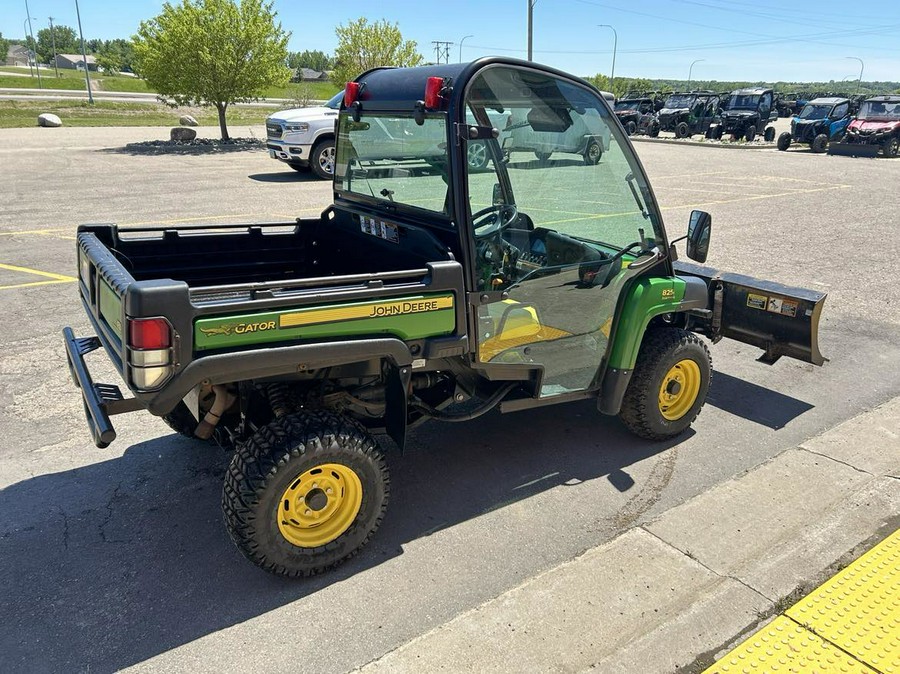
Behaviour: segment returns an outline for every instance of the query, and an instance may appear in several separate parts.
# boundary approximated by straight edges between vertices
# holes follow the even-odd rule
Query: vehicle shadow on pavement
[[[682,442],[652,443],[635,439],[615,420],[600,416],[592,402],[536,410],[524,415],[491,415],[451,428],[436,422],[416,430],[403,457],[382,438],[392,469],[392,502],[380,532],[358,556],[330,573],[304,580],[290,580],[268,575],[246,561],[228,539],[220,513],[221,483],[231,455],[217,448],[172,435],[131,446],[121,457],[75,469],[28,479],[0,491],[0,508],[5,520],[0,531],[0,581],[2,585],[0,648],[9,670],[116,671],[262,614],[360,574],[402,554],[404,544],[549,489],[606,477],[596,488],[628,492],[626,501],[643,489],[628,475],[628,467]],[[616,512],[597,516],[618,522]]]
[[[218,139],[197,139],[193,141],[175,141],[157,140],[129,143],[123,146],[99,149],[97,152],[109,154],[151,155],[196,155],[219,154],[266,150],[264,141],[253,138],[235,138],[225,141]]]
[[[774,430],[781,429],[796,418],[814,408],[812,404],[716,370],[713,376],[712,382],[707,398],[707,403],[722,410]]]
[[[266,173],[260,173],[248,175],[249,179],[260,182],[275,183],[319,182],[323,181],[313,174],[311,170],[301,172],[290,169],[278,172]]]

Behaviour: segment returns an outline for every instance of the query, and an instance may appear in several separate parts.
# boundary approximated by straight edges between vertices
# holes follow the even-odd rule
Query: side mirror
[[[707,258],[709,248],[711,231],[711,215],[705,211],[695,210],[691,214],[689,223],[687,239],[687,254],[689,258],[700,263],[704,263]]]

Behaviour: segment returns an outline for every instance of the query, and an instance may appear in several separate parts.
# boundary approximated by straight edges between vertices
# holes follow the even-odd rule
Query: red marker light
[[[165,349],[171,346],[172,341],[170,324],[164,319],[160,318],[153,318],[149,319],[130,319],[129,324],[129,343],[132,348],[141,349]]]
[[[424,103],[426,109],[436,109],[440,107],[441,91],[444,86],[444,79],[441,77],[428,77],[425,90]]]
[[[353,103],[357,101],[360,90],[360,84],[357,82],[347,82],[345,88],[344,101],[345,107],[349,107],[353,105]]]

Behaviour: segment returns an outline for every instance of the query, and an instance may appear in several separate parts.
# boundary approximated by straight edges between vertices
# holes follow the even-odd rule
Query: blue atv
[[[829,142],[841,140],[851,120],[851,100],[844,98],[817,98],[806,103],[798,115],[793,117],[791,123],[791,131],[782,133],[777,140],[778,150],[786,151],[793,143],[806,143],[814,153],[826,152]]]

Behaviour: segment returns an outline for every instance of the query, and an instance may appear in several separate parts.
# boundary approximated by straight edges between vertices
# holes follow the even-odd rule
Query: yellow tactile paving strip
[[[747,674],[763,672],[831,673],[836,672],[886,674],[900,674],[900,529],[789,609],[710,667],[704,674]]]

